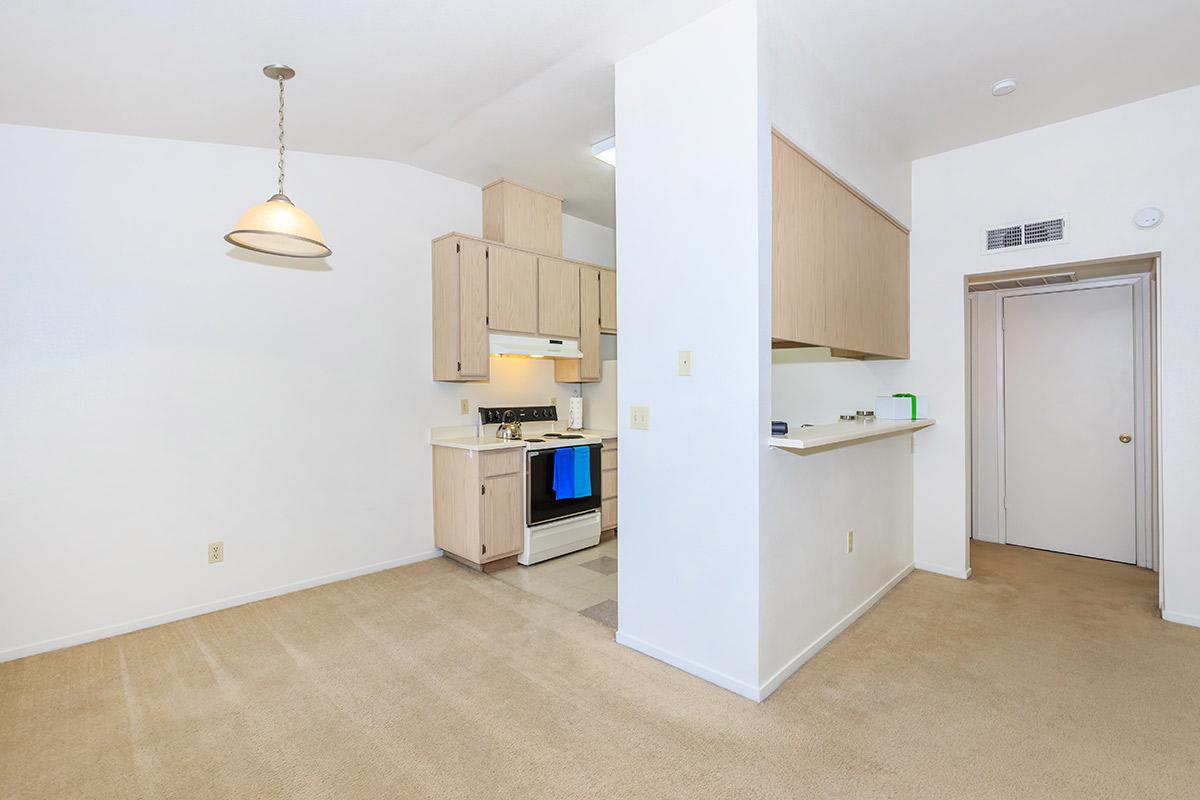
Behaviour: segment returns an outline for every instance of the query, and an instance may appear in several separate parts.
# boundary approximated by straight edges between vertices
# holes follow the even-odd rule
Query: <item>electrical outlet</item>
[[[678,376],[692,376],[692,356],[691,351],[678,351]]]
[[[557,397],[553,396],[549,398],[549,405],[553,406],[557,406]]]
[[[647,406],[632,406],[630,410],[631,412],[631,420],[630,425],[631,429],[644,430],[648,430],[650,426],[650,408]]]
[[[850,530],[847,534],[847,540],[846,544],[847,548],[847,553],[852,553],[854,548],[854,531]]]
[[[223,562],[224,558],[224,546],[223,541],[219,541],[209,543],[208,548],[208,563],[211,564]]]
[[[468,398],[461,398],[460,401],[460,414],[465,415],[470,414],[470,404]]]

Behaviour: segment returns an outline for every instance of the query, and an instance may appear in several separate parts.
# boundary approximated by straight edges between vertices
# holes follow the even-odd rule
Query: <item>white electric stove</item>
[[[517,562],[527,565],[596,545],[600,539],[601,455],[601,438],[557,429],[557,409],[553,406],[480,408],[481,436],[494,436],[500,422],[506,419],[516,419],[522,422],[521,441],[526,448],[525,469],[525,516],[524,545]],[[563,468],[572,476],[569,488],[555,482],[556,466],[561,482]],[[569,467],[561,462],[570,458]]]

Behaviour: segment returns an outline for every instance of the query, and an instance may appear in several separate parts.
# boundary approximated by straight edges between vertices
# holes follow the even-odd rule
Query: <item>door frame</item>
[[[1133,287],[1133,331],[1135,382],[1134,433],[1135,455],[1135,538],[1136,566],[1159,570],[1159,550],[1152,502],[1151,391],[1152,367],[1151,275],[1146,273],[1100,279],[1082,279],[1075,283],[1047,286],[1008,289],[993,291],[998,307],[995,317],[996,331],[996,370],[998,518],[997,535],[1000,543],[1007,544],[1006,475],[1006,420],[1004,398],[1004,300],[1009,297],[1066,292],[1125,285]]]

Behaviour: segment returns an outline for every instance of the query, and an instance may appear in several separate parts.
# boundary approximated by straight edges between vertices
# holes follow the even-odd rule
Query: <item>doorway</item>
[[[1102,263],[999,277],[982,276],[969,282],[971,360],[972,538],[1157,568],[1153,471],[1153,259]]]

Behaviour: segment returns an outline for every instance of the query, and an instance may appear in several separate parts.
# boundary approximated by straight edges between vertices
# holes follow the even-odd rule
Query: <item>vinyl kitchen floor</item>
[[[615,538],[595,546],[529,566],[518,566],[490,574],[497,579],[568,609],[582,614],[615,629],[617,622],[617,565],[618,543]]]

